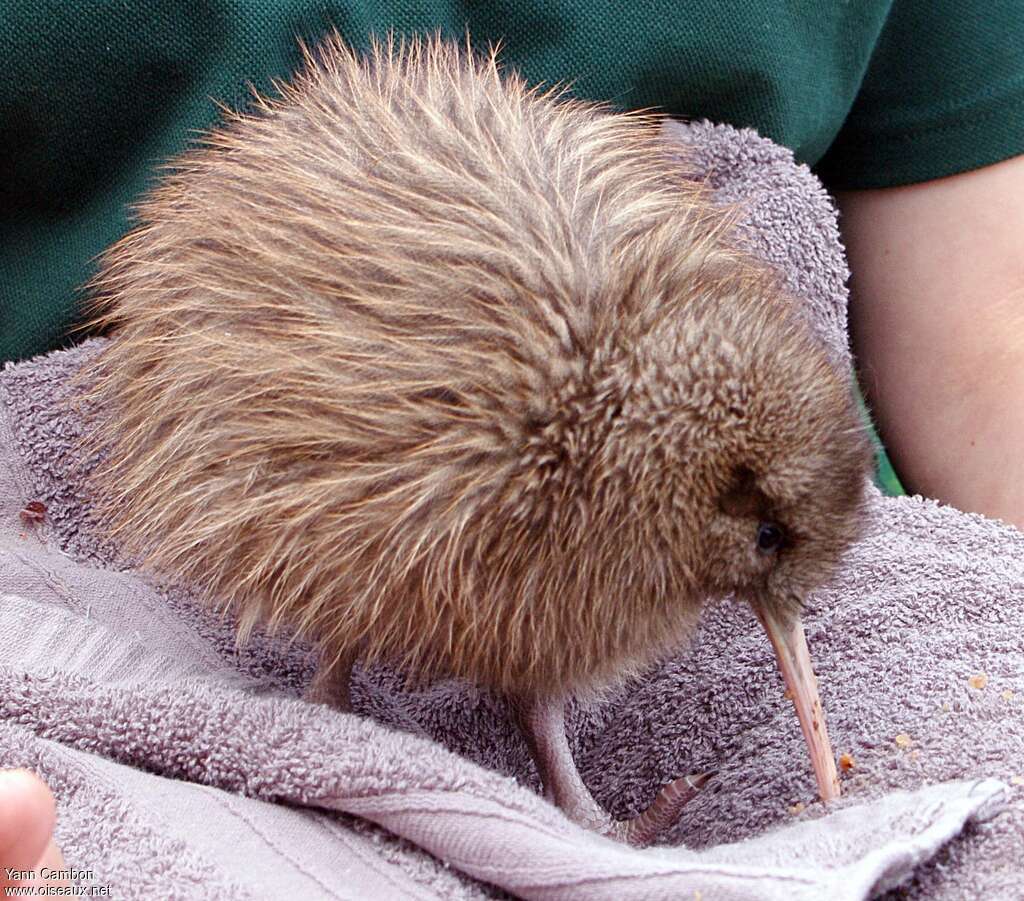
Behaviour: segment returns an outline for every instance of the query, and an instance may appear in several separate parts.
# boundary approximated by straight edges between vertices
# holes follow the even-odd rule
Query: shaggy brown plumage
[[[362,60],[334,37],[306,57],[304,70],[273,99],[260,98],[183,156],[139,208],[139,227],[107,253],[97,282],[97,320],[114,328],[96,371],[93,395],[103,413],[93,438],[106,457],[94,480],[109,527],[156,569],[190,580],[237,610],[243,634],[255,624],[292,629],[321,646],[326,660],[388,660],[420,675],[457,675],[516,696],[552,697],[597,686],[644,665],[686,638],[705,598],[735,593],[787,616],[826,577],[855,533],[869,456],[849,386],[831,367],[769,272],[732,246],[728,218],[667,152],[654,116],[622,115],[532,89],[495,62],[437,40],[379,44]],[[767,522],[779,524],[781,544],[764,535]]]

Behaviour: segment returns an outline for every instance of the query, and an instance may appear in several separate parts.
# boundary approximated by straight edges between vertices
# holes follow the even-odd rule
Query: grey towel
[[[717,769],[719,774],[660,847],[637,852],[579,830],[535,794],[537,776],[499,700],[453,681],[407,693],[387,668],[355,671],[353,716],[297,700],[312,671],[307,649],[267,635],[236,649],[231,625],[203,609],[186,587],[161,585],[130,568],[94,534],[71,446],[80,424],[59,410],[71,374],[96,352],[91,344],[4,369],[0,380],[0,765],[29,765],[47,778],[59,800],[58,836],[68,861],[118,898],[481,898],[512,894],[530,898],[862,899],[890,889],[918,898],[1023,898],[1021,774],[1024,770],[1024,536],[1007,526],[918,499],[872,499],[872,527],[834,584],[817,596],[805,622],[834,744],[854,762],[843,778],[844,798],[826,813],[818,803],[800,732],[764,638],[746,607],[723,603],[709,610],[695,642],[600,706],[571,709],[567,729],[584,777],[600,801],[621,818],[647,805],[660,783],[683,773]],[[832,207],[817,181],[786,152],[749,132],[699,124],[670,127],[671,138],[689,142],[722,201],[742,203],[749,246],[781,269],[837,361],[847,366],[845,268]],[[33,499],[46,504],[45,521],[31,526],[18,514]]]

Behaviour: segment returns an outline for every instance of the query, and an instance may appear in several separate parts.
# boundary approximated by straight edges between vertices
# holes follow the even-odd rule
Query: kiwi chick
[[[352,660],[395,662],[417,679],[455,675],[511,697],[549,795],[577,822],[644,844],[677,812],[687,785],[677,779],[637,821],[614,824],[589,796],[568,753],[562,721],[563,700],[634,673],[688,638],[706,599],[733,595],[748,600],[769,630],[796,701],[823,797],[838,789],[797,613],[805,596],[827,579],[858,530],[869,455],[847,379],[833,369],[770,271],[734,246],[728,220],[664,145],[656,116],[624,115],[532,89],[495,59],[437,39],[377,43],[361,58],[335,35],[311,52],[293,82],[226,122],[180,159],[139,208],[137,228],[107,253],[95,285],[95,320],[113,331],[92,375],[98,416],[91,437],[103,460],[93,476],[103,519],[124,544],[158,572],[189,580],[236,610],[242,636],[255,626],[289,629],[321,648],[318,693],[344,705]]]

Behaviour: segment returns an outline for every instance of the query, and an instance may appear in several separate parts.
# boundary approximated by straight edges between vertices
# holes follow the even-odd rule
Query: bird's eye
[[[785,534],[782,528],[777,524],[773,522],[761,522],[758,527],[756,542],[759,551],[766,554],[772,553],[778,550],[783,545],[785,538]]]

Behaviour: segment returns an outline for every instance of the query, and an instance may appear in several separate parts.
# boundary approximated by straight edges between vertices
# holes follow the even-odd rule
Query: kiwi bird
[[[174,163],[138,207],[136,228],[106,253],[95,281],[93,320],[111,333],[90,376],[97,467],[92,478],[103,522],[146,566],[205,588],[211,599],[234,610],[242,637],[254,627],[286,630],[316,645],[322,657],[314,694],[344,707],[352,661],[397,663],[416,679],[458,676],[509,697],[549,796],[576,822],[641,845],[676,814],[694,780],[676,780],[635,821],[613,822],[587,792],[569,752],[562,721],[565,698],[599,691],[686,643],[707,600],[732,596],[749,602],[770,636],[794,699],[823,799],[838,794],[838,783],[799,617],[804,598],[827,579],[858,532],[870,456],[848,380],[831,365],[772,271],[737,247],[728,210],[720,210],[664,143],[655,114],[622,114],[529,85],[495,57],[437,38],[379,41],[360,56],[335,35],[310,51],[294,79],[226,120]]]

